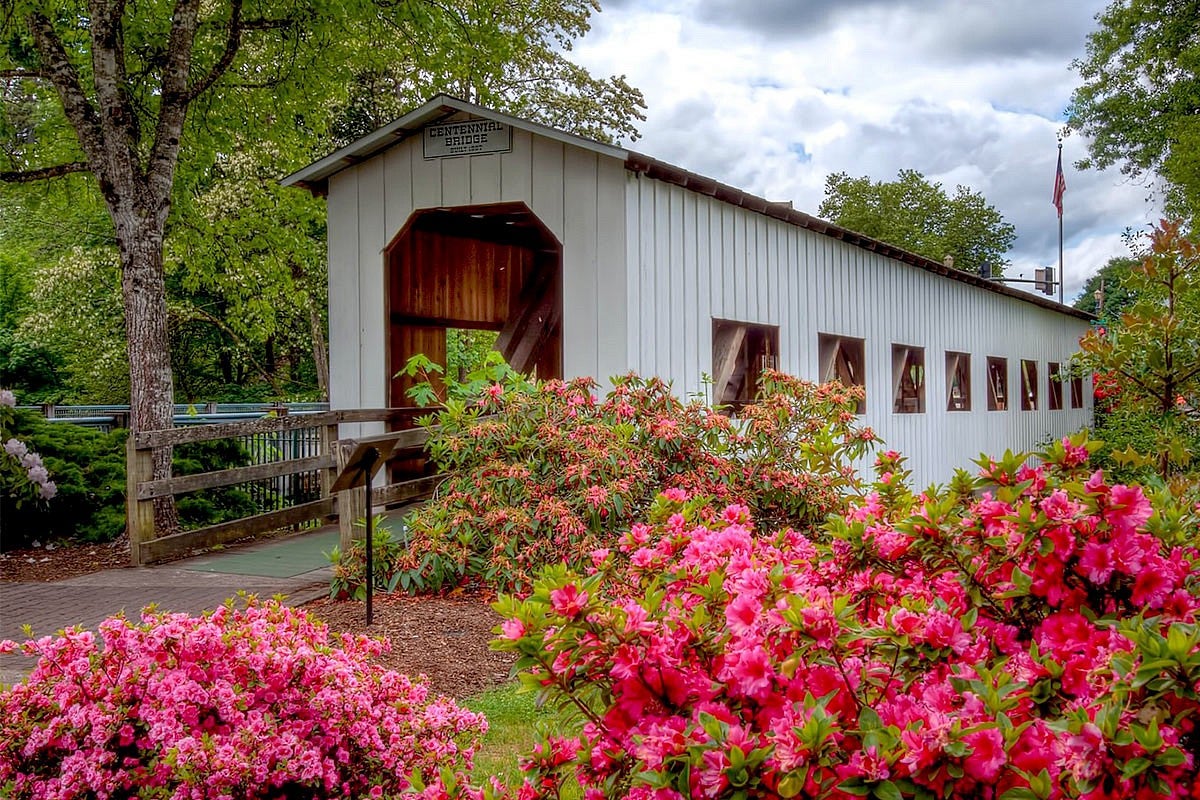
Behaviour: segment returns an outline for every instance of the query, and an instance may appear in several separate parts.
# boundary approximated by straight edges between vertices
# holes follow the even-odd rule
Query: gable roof
[[[419,133],[427,125],[439,122],[457,113],[465,113],[496,120],[517,129],[624,161],[628,155],[627,150],[582,137],[537,123],[515,117],[441,93],[413,111],[282,179],[282,185],[306,188],[315,195],[326,195],[329,177],[340,171],[363,161]]]
[[[633,151],[589,139],[538,123],[515,117],[447,95],[441,94],[394,121],[284,178],[281,184],[304,188],[321,197],[327,193],[329,178],[338,172],[362,162],[419,133],[425,127],[459,113],[492,119],[521,130],[622,161],[628,171],[673,184],[847,243],[942,276],[1087,321],[1097,319],[1094,315],[1059,303],[1049,298],[1022,291],[939,262],[796,210],[787,202],[772,202],[715,180]]]

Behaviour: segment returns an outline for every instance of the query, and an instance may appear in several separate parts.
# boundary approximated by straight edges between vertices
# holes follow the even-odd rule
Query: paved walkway
[[[0,583],[0,639],[24,640],[23,625],[30,625],[36,638],[73,625],[95,628],[100,621],[122,610],[131,618],[152,602],[164,610],[194,613],[217,607],[241,591],[267,598],[282,593],[289,604],[298,605],[327,594],[332,570],[323,554],[339,542],[336,526],[175,562],[162,566],[108,570],[52,583]],[[32,667],[32,661],[22,655],[0,655],[0,685],[18,682]]]

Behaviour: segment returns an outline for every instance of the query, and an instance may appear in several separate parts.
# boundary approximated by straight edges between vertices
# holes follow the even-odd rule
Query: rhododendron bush
[[[100,624],[98,635],[75,630],[18,645],[5,641],[0,652],[19,650],[39,658],[29,679],[0,693],[0,796],[7,798],[273,798],[378,797],[422,790],[431,799],[457,787],[487,723],[447,699],[431,698],[423,685],[369,663],[384,645],[364,637],[331,637],[326,627],[299,610],[250,600],[243,609],[228,605],[201,617],[145,611],[140,623],[114,617]]]
[[[528,590],[539,566],[558,563],[581,565],[591,550],[611,546],[632,522],[644,516],[658,491],[675,488],[723,502],[748,502],[759,520],[775,525],[812,526],[861,489],[852,463],[875,443],[873,432],[856,426],[855,409],[862,390],[833,383],[819,386],[775,372],[765,372],[758,402],[742,410],[736,422],[698,401],[682,404],[663,381],[628,376],[616,380],[608,396],[596,397],[597,384],[589,379],[544,382],[531,387],[520,380],[491,386],[475,404],[451,403],[436,418],[429,449],[432,460],[450,476],[434,499],[409,517],[413,543],[401,585],[439,589],[473,578],[500,588]]]
[[[496,607],[506,618],[495,646],[519,653],[523,680],[583,715],[579,738],[550,738],[531,761],[521,797],[554,797],[566,779],[578,779],[588,798],[771,797],[982,798],[986,799],[1196,797],[1200,674],[1196,549],[1183,543],[1197,530],[1196,509],[1109,482],[1086,468],[1089,444],[1064,439],[1045,454],[1046,464],[1031,469],[1020,454],[985,464],[978,480],[961,474],[942,495],[912,495],[898,454],[881,455],[876,489],[818,535],[762,526],[744,505],[731,505],[709,522],[682,491],[660,496],[646,524],[634,524],[612,552],[596,551],[591,570],[548,569],[527,598],[501,598]]]

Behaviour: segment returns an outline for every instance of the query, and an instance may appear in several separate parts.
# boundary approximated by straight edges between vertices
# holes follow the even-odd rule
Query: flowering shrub
[[[716,522],[700,523],[680,499],[661,498],[647,524],[635,524],[617,547],[629,560],[598,551],[587,575],[553,567],[525,600],[502,598],[496,606],[506,618],[497,647],[518,652],[526,681],[579,710],[585,721],[580,738],[552,738],[531,761],[521,798],[553,797],[571,772],[590,798],[769,797],[874,798],[1179,798],[1196,796],[1200,675],[1196,550],[1186,543],[1198,525],[1195,508],[1147,498],[1140,488],[1111,484],[1085,468],[1090,444],[1066,439],[1050,448],[1043,466],[1029,468],[1022,454],[984,463],[978,480],[961,474],[942,495],[915,495],[906,487],[902,458],[890,452],[880,457],[877,489],[829,526],[824,537],[757,528],[746,505],[730,505]]]
[[[675,489],[723,503],[746,497],[758,519],[777,525],[809,526],[820,521],[861,487],[851,461],[867,451],[876,439],[869,429],[856,428],[854,412],[861,390],[834,383],[820,386],[771,371],[763,375],[761,397],[735,422],[699,402],[681,404],[664,381],[627,376],[617,380],[607,397],[596,397],[597,384],[589,379],[544,382],[531,387],[521,381],[491,385],[477,403],[451,402],[437,417],[428,451],[440,469],[450,474],[436,497],[409,518],[414,545],[407,555],[408,584],[436,590],[474,578],[494,587],[528,589],[539,566],[562,562],[579,565],[589,551],[614,545],[619,534],[646,512],[658,491]]]
[[[431,699],[423,685],[369,663],[384,645],[364,637],[332,638],[326,628],[302,612],[250,599],[244,609],[228,605],[201,617],[145,611],[140,624],[114,617],[100,624],[99,636],[76,630],[22,644],[0,643],[0,653],[18,649],[40,659],[27,681],[0,693],[0,794],[7,798],[150,797],[161,798],[276,798],[373,797],[413,790],[433,799],[458,786],[459,772],[469,767],[485,720],[445,699]]]
[[[3,441],[3,451],[7,457],[1,457],[3,464],[3,470],[7,475],[5,492],[12,494],[15,503],[34,501],[48,501],[57,494],[57,486],[50,478],[49,473],[40,455],[30,449],[26,443],[14,437],[10,437]],[[0,390],[0,409],[15,409],[17,399],[11,390]],[[3,432],[8,426],[4,424],[11,412],[0,410],[0,439],[4,439]]]

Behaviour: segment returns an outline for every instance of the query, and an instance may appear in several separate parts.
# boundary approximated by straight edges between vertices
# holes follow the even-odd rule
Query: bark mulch
[[[489,644],[502,618],[489,607],[489,598],[475,595],[456,597],[414,597],[403,595],[382,595],[374,598],[374,621],[369,630],[365,624],[365,608],[362,602],[320,600],[307,604],[304,608],[329,625],[331,631],[369,635],[390,641],[391,651],[379,657],[382,665],[413,677],[424,674],[432,691],[460,700],[509,682],[515,655],[491,650]]]
[[[128,539],[123,536],[111,542],[94,544],[62,543],[49,543],[36,547],[0,552],[0,581],[13,583],[28,582],[52,582],[104,570],[129,567],[130,561]]]

